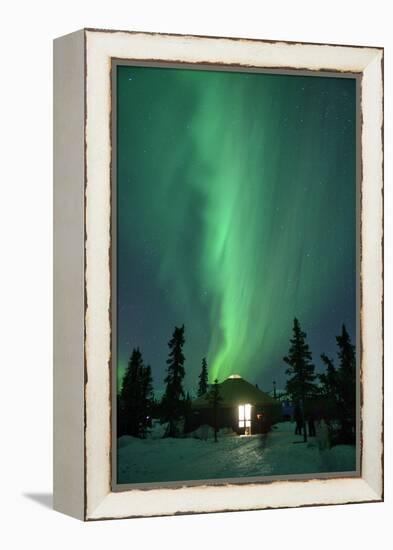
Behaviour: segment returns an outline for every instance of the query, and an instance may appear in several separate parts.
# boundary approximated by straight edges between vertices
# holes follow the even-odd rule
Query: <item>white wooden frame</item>
[[[55,40],[54,53],[54,143],[55,217],[54,248],[55,257],[54,368],[54,508],[84,520],[271,508],[378,501],[383,500],[383,254],[383,50],[379,48],[325,45],[94,30],[86,29]],[[111,347],[110,300],[111,141],[110,128],[111,106],[111,62],[113,58],[173,62],[226,64],[244,67],[276,68],[359,73],[361,77],[361,324],[361,473],[359,477],[234,484],[111,492],[111,396],[110,353]]]

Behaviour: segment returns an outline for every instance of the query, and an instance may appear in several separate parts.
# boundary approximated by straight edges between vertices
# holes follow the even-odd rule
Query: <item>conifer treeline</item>
[[[169,352],[167,363],[164,394],[160,403],[156,402],[154,398],[150,366],[144,366],[142,355],[138,347],[133,350],[127,366],[117,404],[118,410],[117,416],[118,436],[125,434],[143,438],[151,424],[152,415],[160,418],[162,422],[168,422],[168,436],[176,436],[179,430],[178,425],[179,421],[186,416],[190,409],[191,399],[189,393],[185,394],[183,386],[183,380],[185,375],[183,347],[185,342],[185,328],[183,324],[181,327],[176,327],[168,344]],[[203,358],[198,387],[198,396],[202,395],[208,391],[208,374],[206,358]]]
[[[162,402],[163,419],[169,423],[169,429],[168,436],[176,436],[176,421],[182,417],[185,411],[186,402],[184,390],[182,385],[185,374],[184,364],[185,358],[183,352],[183,346],[185,342],[185,338],[184,334],[185,330],[184,325],[175,328],[173,335],[168,344],[170,350],[167,362],[167,375],[164,380],[166,387]]]
[[[154,401],[151,370],[150,366],[145,366],[139,348],[135,348],[128,362],[128,366],[124,376],[121,392],[118,398],[118,417],[120,432],[134,436],[145,437]]]
[[[289,377],[286,386],[287,393],[294,405],[301,412],[303,437],[307,440],[306,425],[307,418],[314,417],[324,418],[328,424],[333,442],[354,444],[356,439],[356,362],[355,349],[344,324],[340,335],[336,337],[338,362],[336,367],[334,360],[322,353],[321,358],[326,373],[316,375],[306,333],[302,331],[299,320],[295,317],[293,325],[293,332],[288,353],[283,359],[288,366],[286,373]],[[185,326],[174,328],[172,336],[168,343],[169,353],[166,363],[165,390],[160,404],[154,400],[152,376],[150,365],[145,366],[139,348],[134,349],[129,360],[118,401],[118,436],[126,434],[138,437],[145,437],[153,416],[168,424],[168,435],[175,436],[179,433],[179,421],[187,417],[191,404],[190,396],[184,392],[183,383],[185,373],[183,348],[185,341]],[[198,380],[197,397],[206,394],[214,412],[213,418],[217,419],[217,411],[220,401],[218,380],[216,380],[209,391],[207,360],[203,358]],[[216,434],[217,423],[215,419],[214,423]]]
[[[202,360],[202,366],[201,371],[199,376],[198,391],[197,393],[198,397],[199,397],[206,393],[208,389],[208,377],[207,362],[205,356]]]
[[[326,369],[325,373],[317,375],[312,360],[312,355],[306,340],[306,333],[302,331],[299,321],[295,317],[293,327],[293,335],[291,339],[288,355],[284,357],[284,361],[289,365],[286,373],[289,377],[286,386],[287,393],[299,411],[301,416],[304,439],[307,440],[306,420],[315,417],[324,418],[329,427],[332,443],[339,443],[356,444],[356,362],[355,349],[344,324],[340,335],[336,337],[338,361],[338,366],[336,367],[333,360],[324,354],[320,356]]]

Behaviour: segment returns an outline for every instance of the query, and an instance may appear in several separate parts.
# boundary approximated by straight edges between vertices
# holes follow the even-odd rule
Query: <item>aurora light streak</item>
[[[287,350],[294,315],[298,317],[307,333],[317,367],[320,352],[335,354],[335,337],[344,321],[355,341],[356,311],[356,87],[355,79],[151,68],[122,66],[118,68],[117,168],[118,172],[118,339],[119,375],[133,347],[140,346],[146,361],[151,364],[156,388],[162,387],[168,341],[174,325],[186,324],[186,385],[194,389],[202,358],[206,354],[211,378],[223,379],[234,371],[270,390],[272,378],[283,386],[286,372],[281,359]]]

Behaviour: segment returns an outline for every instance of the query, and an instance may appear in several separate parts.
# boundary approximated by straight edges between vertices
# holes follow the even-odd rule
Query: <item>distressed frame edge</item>
[[[362,156],[361,173],[361,253],[361,318],[366,317],[367,321],[361,324],[362,361],[361,366],[362,390],[361,416],[362,428],[361,435],[370,438],[370,433],[374,435],[373,446],[368,440],[362,449],[362,476],[379,496],[382,502],[384,498],[384,117],[384,49],[377,51],[375,56],[364,69],[361,84],[362,107],[361,112],[361,138]],[[374,414],[377,427],[374,433],[371,425]],[[376,356],[371,356],[371,351],[377,351]],[[372,402],[373,397],[377,403],[377,408]],[[373,348],[370,342],[376,342]],[[377,367],[373,368],[374,359]]]
[[[53,40],[53,255],[54,259],[53,268],[54,283],[53,290],[53,482],[53,506],[55,510],[82,520],[86,518],[85,487],[84,376],[84,296],[85,290],[84,229],[85,141],[85,65],[84,60],[85,32],[81,30]]]
[[[362,500],[360,497],[344,502],[335,501],[327,503],[324,496],[322,501],[300,504],[296,506],[324,505],[325,504],[342,504],[352,502],[370,502],[381,501],[383,498],[383,468],[381,463],[381,468],[377,468],[377,475],[369,477],[366,470],[364,477],[355,480],[368,495],[366,500]],[[226,511],[222,508],[209,510],[184,510],[158,514],[154,512],[150,514],[131,514],[125,515],[121,514],[113,515],[110,512],[108,516],[108,504],[110,509],[113,503],[111,503],[112,497],[115,493],[111,493],[110,488],[102,500],[101,498],[97,505],[87,509],[85,519],[105,519],[117,517],[142,517],[158,515],[171,515],[179,513],[192,513],[215,512]],[[361,72],[363,73],[363,81],[369,65],[376,61],[382,68],[383,58],[383,50],[379,48],[373,48],[365,47],[368,51],[372,51],[373,55],[371,61],[364,66]],[[376,96],[382,100],[383,94],[383,75],[382,70],[376,72],[377,86],[381,84],[380,96]],[[364,144],[364,137],[370,130],[372,132],[374,124],[367,126],[363,119],[362,136],[362,147]],[[288,507],[284,505],[277,505],[271,506],[267,504],[256,507],[248,507],[247,510],[256,509],[277,508]],[[380,113],[381,125],[381,129],[383,129],[383,105],[381,105]],[[379,274],[383,275],[382,264],[378,263],[376,268]],[[381,138],[378,144],[382,156],[383,141],[381,132]],[[382,309],[383,292],[382,280],[381,285],[380,305]],[[85,31],[89,35],[108,31]],[[383,176],[381,172],[380,185],[382,193],[383,191]],[[382,460],[383,460],[383,440],[381,439],[381,444],[380,448]],[[383,415],[380,433],[383,438]],[[230,509],[232,511],[246,509],[244,508]],[[382,215],[382,203],[380,206],[381,211],[376,213]],[[305,486],[311,482],[300,482]],[[380,350],[382,353],[382,339],[380,343]],[[134,489],[133,491],[127,491],[127,493],[137,493]],[[379,172],[378,167],[374,166],[377,174]],[[350,49],[351,47],[344,46],[341,48]],[[380,395],[382,404],[382,386]],[[294,43],[301,47],[302,43]],[[382,322],[382,312],[380,311],[381,315],[380,319]],[[252,485],[247,483],[246,488]],[[275,44],[269,41],[267,42],[273,45]],[[382,227],[378,226],[382,233]],[[297,505],[289,504],[292,507]],[[255,42],[265,42],[263,40]],[[332,46],[336,48],[341,46]],[[229,40],[236,40],[234,39],[226,39]],[[194,37],[187,37],[191,39]],[[281,482],[274,482],[277,484]],[[89,490],[87,485],[86,489]],[[364,107],[362,102],[362,108]],[[190,490],[196,490],[194,488]],[[210,39],[210,37],[205,38]]]

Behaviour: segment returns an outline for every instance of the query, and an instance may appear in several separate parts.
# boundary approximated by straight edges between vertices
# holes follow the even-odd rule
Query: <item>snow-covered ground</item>
[[[120,437],[118,444],[118,483],[147,483],[152,482],[231,478],[299,474],[310,474],[327,472],[350,471],[355,469],[355,448],[348,446],[341,446],[321,452],[315,438],[310,438],[307,444],[302,443],[302,436],[294,436],[294,424],[288,422],[277,424],[267,436],[256,435],[243,437],[235,436],[220,437],[217,443],[210,439],[205,441],[192,438],[139,439],[128,436]]]
[[[268,437],[263,458],[264,468],[262,475],[285,475],[321,473],[326,473],[344,471],[354,471],[356,468],[356,451],[354,446],[344,445],[333,447],[332,449],[320,451],[318,445],[317,438],[313,437],[308,438],[308,442],[303,444],[303,436],[294,435],[295,424],[288,422],[278,424],[274,426]]]

